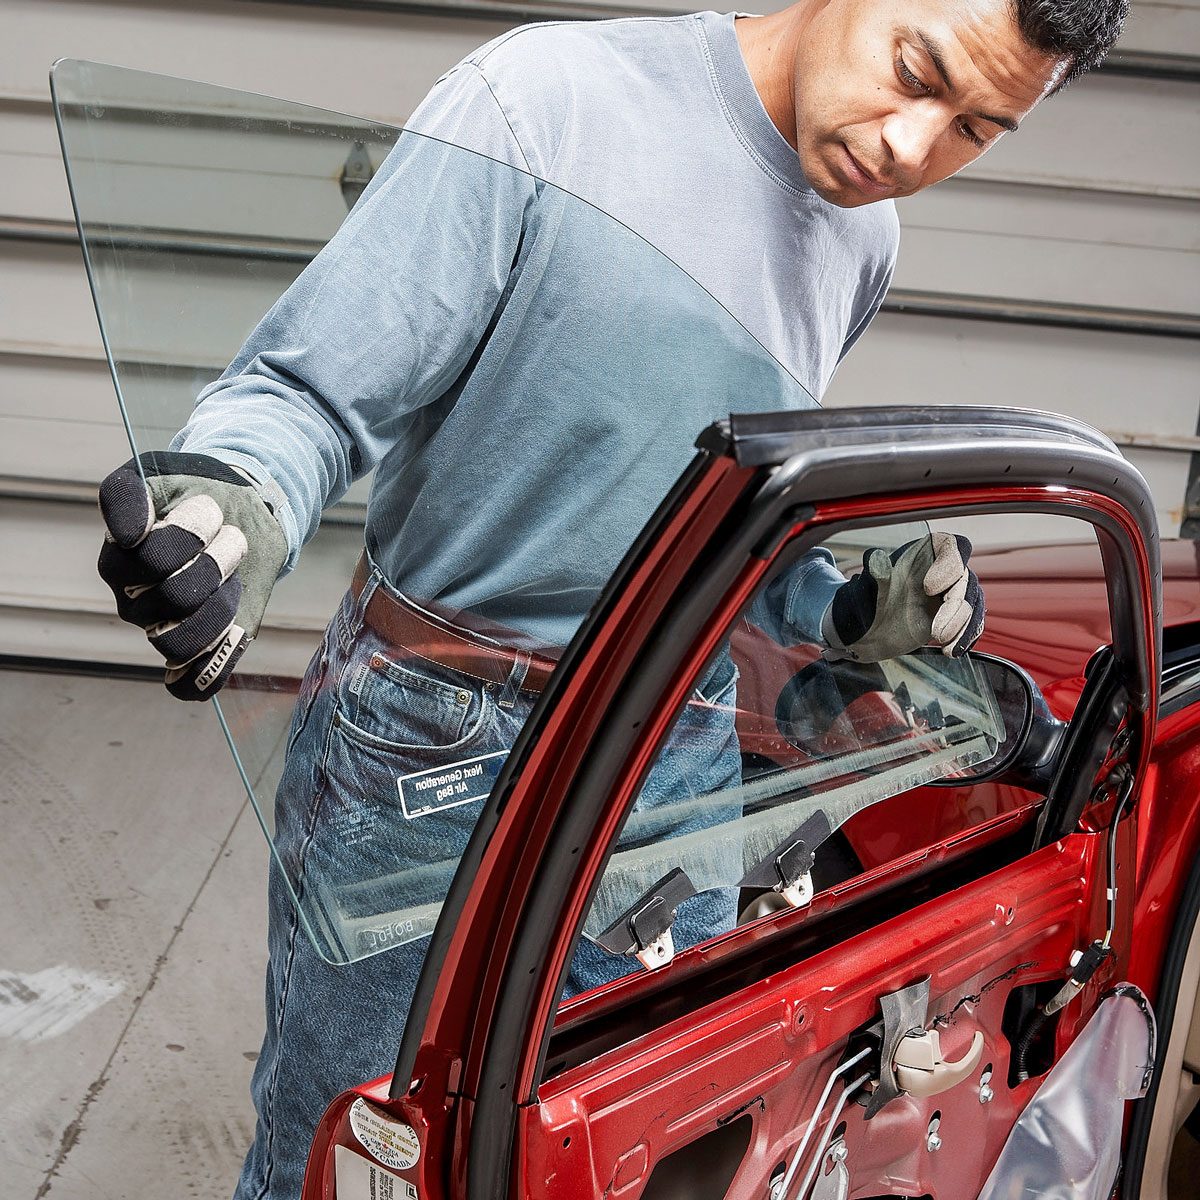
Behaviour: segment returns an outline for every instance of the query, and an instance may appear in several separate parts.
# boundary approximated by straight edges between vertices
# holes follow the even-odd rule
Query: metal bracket
[[[850,1175],[848,1163],[848,1149],[843,1138],[839,1137],[832,1141],[823,1154],[818,1172],[808,1200],[847,1200],[850,1193]]]
[[[832,825],[824,811],[818,811],[807,818],[799,827],[786,837],[742,877],[738,887],[751,888],[769,888],[779,893],[791,908],[805,907],[811,902],[814,891],[811,872],[815,862],[815,851],[832,835]]]
[[[364,142],[356,141],[352,146],[343,165],[338,181],[347,210],[351,209],[363,193],[375,173]]]
[[[696,891],[686,873],[681,868],[675,868],[656,883],[595,939],[596,943],[611,954],[635,957],[648,971],[664,966],[673,960],[675,951],[672,933],[672,927],[678,907],[683,901],[695,895]]]

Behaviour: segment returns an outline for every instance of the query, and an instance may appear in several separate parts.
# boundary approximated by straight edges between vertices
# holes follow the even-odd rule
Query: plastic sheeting
[[[1125,1102],[1145,1095],[1155,1056],[1155,1020],[1146,996],[1131,984],[1122,984],[1104,997],[1087,1025],[1051,1071],[1017,1122],[981,1192],[981,1200],[1108,1200],[1118,1172]]]

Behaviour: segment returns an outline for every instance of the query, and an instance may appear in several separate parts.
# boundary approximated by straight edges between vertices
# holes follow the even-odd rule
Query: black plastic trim
[[[1168,716],[1200,701],[1200,622],[1164,630],[1163,665],[1161,680],[1162,691],[1160,717]]]
[[[1050,791],[1056,802],[1044,808],[1037,839],[1038,847],[1050,844],[1074,830],[1091,796],[1093,783],[1110,750],[1116,732],[1128,712],[1128,699],[1121,672],[1111,649],[1105,647],[1097,653],[1088,665],[1085,686],[1057,763]]]
[[[1005,407],[932,405],[928,406],[893,406],[736,414],[703,434],[701,440],[719,435],[740,466],[777,465],[802,452],[847,442],[858,446],[873,435],[882,439],[892,432],[911,434],[915,426],[924,439],[931,430],[963,433],[1002,430],[1016,437],[1059,437],[1117,455],[1116,445],[1098,430],[1061,414]],[[938,476],[931,487],[946,482]]]

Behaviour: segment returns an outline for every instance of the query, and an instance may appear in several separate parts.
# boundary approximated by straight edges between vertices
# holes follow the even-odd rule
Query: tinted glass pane
[[[55,103],[93,290],[130,438],[138,452],[204,452],[245,471],[267,490],[296,550],[325,503],[323,526],[272,595],[260,634],[219,699],[222,720],[289,889],[320,954],[348,963],[429,935],[467,839],[507,753],[560,655],[625,551],[690,458],[695,435],[728,412],[809,407],[814,401],[710,295],[650,245],[600,211],[509,165],[430,137],[262,97],[94,64],[64,61],[54,69]]]

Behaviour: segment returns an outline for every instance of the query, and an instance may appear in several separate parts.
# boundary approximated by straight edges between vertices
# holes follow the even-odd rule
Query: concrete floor
[[[261,1039],[267,850],[209,705],[179,705],[154,683],[0,670],[0,1079],[0,1189],[7,1200],[131,1200],[168,1195],[196,1200],[229,1196],[254,1126],[247,1085]]]

